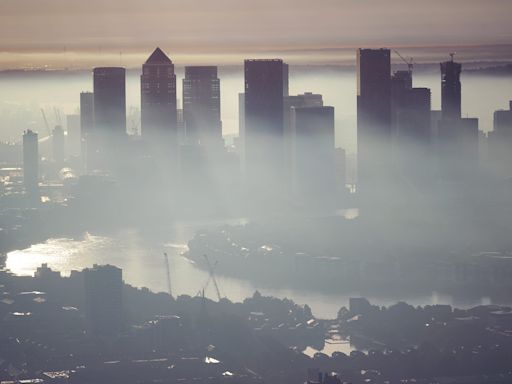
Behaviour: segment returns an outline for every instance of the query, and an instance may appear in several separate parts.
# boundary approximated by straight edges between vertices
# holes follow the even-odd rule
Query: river
[[[20,275],[32,275],[38,266],[43,263],[67,276],[71,270],[79,270],[97,264],[112,264],[122,268],[125,282],[138,287],[146,287],[156,292],[167,290],[167,279],[163,251],[169,255],[172,291],[174,295],[196,295],[204,288],[209,278],[208,272],[196,266],[182,254],[187,248],[187,242],[197,230],[208,228],[221,223],[215,222],[184,222],[154,231],[144,231],[132,229],[124,229],[108,235],[101,235],[86,233],[79,238],[53,238],[25,249],[13,251],[7,254],[6,267],[14,273]],[[265,295],[291,299],[300,304],[308,304],[318,318],[334,318],[341,306],[348,306],[349,297],[361,296],[358,292],[333,292],[329,294],[297,289],[269,288],[250,281],[218,275],[217,278],[222,296],[234,301],[240,301],[252,295],[256,289]],[[463,308],[483,304],[490,304],[489,298],[457,300],[450,296],[436,293],[420,296],[410,296],[405,291],[401,297],[367,297],[375,305],[390,305],[402,300],[414,305],[441,304],[448,304]],[[213,285],[209,284],[205,290],[206,296],[216,300],[216,295]],[[228,224],[241,224],[243,220],[231,220]]]

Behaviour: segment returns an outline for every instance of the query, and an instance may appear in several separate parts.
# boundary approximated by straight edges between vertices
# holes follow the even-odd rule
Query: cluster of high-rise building
[[[257,202],[333,208],[340,204],[340,195],[345,193],[345,150],[335,148],[335,112],[333,107],[324,105],[322,95],[309,92],[289,96],[289,66],[280,59],[246,60],[244,64],[244,93],[239,95],[239,137],[236,142],[236,151],[226,149],[222,134],[220,80],[215,66],[186,66],[183,82],[182,109],[178,104],[174,62],[158,47],[142,66],[140,81],[141,97],[141,135],[139,140],[127,134],[125,68],[103,67],[93,69],[93,91],[80,94],[80,116],[68,116],[68,125],[73,126],[74,152],[81,153],[86,173],[107,172],[113,176],[130,175],[138,185],[143,181],[171,196],[178,194],[211,202],[227,192]],[[390,49],[358,49],[357,54],[357,164],[358,172],[357,191],[362,198],[377,202],[396,192],[396,188],[420,188],[437,180],[466,181],[474,177],[479,168],[479,140],[478,119],[461,117],[461,65],[452,59],[441,63],[441,111],[431,111],[431,89],[413,87],[412,67],[392,73]],[[512,111],[497,111],[494,116],[495,126],[488,140],[490,161],[501,174],[506,175],[510,159],[509,149],[512,142]],[[28,192],[37,188],[37,135],[28,131],[24,137],[25,180]],[[64,135],[61,127],[53,131],[54,157],[59,164],[64,162]]]
[[[245,91],[242,95],[240,137],[237,144],[238,153],[230,153],[225,147],[222,132],[220,93],[220,80],[215,66],[186,66],[183,82],[183,109],[178,109],[174,64],[162,50],[157,48],[142,66],[141,83],[141,141],[142,151],[134,150],[126,131],[125,72],[124,68],[95,68],[93,72],[94,82],[93,92],[83,92],[80,97],[82,150],[87,172],[106,171],[113,173],[142,152],[141,162],[148,165],[147,172],[162,182],[169,181],[163,187],[185,191],[187,197],[207,196],[212,199],[228,185],[230,193],[246,194],[265,204],[272,201],[281,204],[292,197],[301,204],[313,204],[319,201],[324,205],[334,206],[336,192],[336,163],[334,133],[334,107],[324,107],[322,96],[309,92],[291,97],[288,93],[288,65],[279,59],[265,60],[246,60],[244,64]]]
[[[410,188],[412,193],[416,193],[419,188],[423,193],[426,186],[432,186],[438,182],[460,183],[465,184],[476,181],[482,169],[479,162],[479,144],[482,134],[479,130],[477,118],[462,117],[461,109],[461,64],[454,61],[453,54],[450,60],[440,63],[441,77],[441,111],[431,111],[431,89],[413,87],[412,63],[407,70],[391,73],[391,51],[387,49],[359,49],[357,57],[358,83],[357,115],[358,153],[358,189],[361,197],[377,202],[390,196],[386,192],[394,193]],[[489,151],[493,157],[499,156],[500,150],[495,137],[499,136],[504,139],[504,132],[512,132],[512,125],[507,117],[508,111],[498,111],[495,115],[495,129],[489,136]],[[509,148],[512,144],[510,140],[502,146]],[[502,165],[508,163],[502,158]],[[506,140],[498,140],[504,144]]]

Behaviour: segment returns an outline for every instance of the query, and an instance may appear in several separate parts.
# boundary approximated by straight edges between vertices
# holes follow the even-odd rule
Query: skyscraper
[[[93,168],[92,160],[95,152],[93,135],[94,127],[94,94],[91,92],[81,92],[80,97],[80,133],[81,143],[82,165],[85,170],[89,170]]]
[[[373,190],[379,193],[376,183],[378,179],[385,180],[390,170],[389,161],[391,154],[391,127],[392,123],[391,112],[391,76],[390,49],[358,49],[357,54],[357,126],[358,158],[358,185],[361,192],[367,193]]]
[[[335,198],[336,184],[335,134],[334,121],[334,107],[305,107],[303,108],[292,108],[292,169],[294,192],[301,202],[309,206],[322,207],[332,207]]]
[[[426,145],[430,144],[431,114],[431,92],[429,88],[413,88],[406,93],[407,97],[395,116],[398,136],[421,145]]]
[[[391,104],[392,108],[392,119],[393,133],[396,138],[412,141],[418,144],[422,142],[427,145],[430,141],[430,128],[431,122],[430,118],[431,104],[431,93],[429,88],[412,88],[412,71],[398,71],[393,74],[391,82],[392,98]]]
[[[94,131],[104,137],[113,138],[118,138],[126,136],[126,100],[125,77],[125,69],[118,67],[100,67],[94,69],[94,95],[93,99],[94,107]]]
[[[454,62],[452,54],[451,60],[440,64],[441,70],[441,102],[443,119],[457,119],[461,118],[461,83],[460,78],[461,68],[461,64]]]
[[[52,139],[53,159],[56,164],[61,167],[63,166],[65,154],[65,140],[64,131],[61,125],[56,125],[52,132]]]
[[[114,337],[120,334],[123,329],[123,311],[122,290],[123,286],[122,275],[122,270],[114,266],[108,265],[100,266],[95,264],[92,268],[88,268],[83,271],[84,275],[85,295],[85,310],[87,331],[92,335],[100,337]]]
[[[429,183],[432,162],[431,131],[431,93],[429,88],[412,88],[412,68],[406,71],[398,71],[393,74],[391,80],[391,91],[392,95],[391,106],[392,111],[393,155],[393,168],[397,172],[400,189],[409,188],[420,183]]]
[[[239,93],[238,96],[239,118],[239,131],[238,150],[240,157],[241,168],[244,172],[245,164],[245,93]]]
[[[257,188],[271,194],[279,191],[284,168],[283,137],[283,61],[279,59],[272,59],[268,60],[245,60],[245,171],[248,182],[252,185],[251,189]]]
[[[431,91],[427,88],[411,88],[404,93],[404,98],[398,103],[394,103],[393,113],[394,143],[394,168],[398,174],[401,188],[411,188],[412,186],[423,187],[427,185],[431,185],[431,181],[433,166],[433,149],[431,133]]]
[[[509,102],[509,110],[499,110],[494,112],[493,131],[489,133],[488,141],[489,147],[489,158],[493,170],[498,177],[512,177],[512,101]]]
[[[479,164],[479,121],[475,118],[461,118],[461,85],[460,76],[462,65],[453,61],[453,53],[451,60],[440,64],[441,74],[441,95],[442,117],[438,124],[438,140],[439,156],[442,162],[441,168],[445,177],[451,181],[463,182],[468,181],[474,178]]]
[[[283,63],[283,97],[289,96],[289,65],[285,63]]]
[[[117,168],[122,161],[120,155],[125,146],[126,134],[126,100],[125,77],[125,69],[118,67],[101,67],[94,69],[94,95],[93,99],[94,109],[94,127],[91,132],[87,132],[88,157],[87,162],[88,168],[93,169],[112,170]]]
[[[82,139],[84,139],[89,132],[94,129],[94,94],[91,92],[81,92],[80,97],[80,130]]]
[[[141,127],[142,137],[152,145],[159,143],[164,146],[167,146],[167,150],[176,150],[177,144],[177,111],[176,88],[176,76],[174,72],[174,65],[170,59],[160,48],[156,48],[143,65],[141,79]]]
[[[439,138],[440,156],[442,163],[441,167],[446,178],[451,181],[468,181],[474,178],[478,169],[479,161],[479,120],[476,118],[460,118],[458,119],[442,119],[439,123]]]
[[[69,155],[77,157],[81,155],[81,142],[80,115],[76,114],[66,115],[66,121],[67,141],[66,139],[67,148],[66,148]]]
[[[222,129],[220,114],[220,81],[217,75],[217,67],[213,66],[189,66],[185,68],[185,77],[183,80],[183,108],[187,142],[191,144],[200,144],[205,146],[208,150],[219,149],[223,148]]]
[[[23,160],[24,182],[25,188],[28,194],[33,196],[37,195],[38,191],[39,165],[38,140],[38,134],[30,130],[26,130],[23,135]]]
[[[283,123],[284,145],[285,169],[285,178],[289,184],[291,182],[292,164],[292,144],[293,136],[291,120],[292,118],[293,107],[297,108],[312,107],[323,107],[323,98],[321,94],[316,94],[309,92],[305,92],[304,94],[289,96],[285,96],[283,102],[284,108]]]

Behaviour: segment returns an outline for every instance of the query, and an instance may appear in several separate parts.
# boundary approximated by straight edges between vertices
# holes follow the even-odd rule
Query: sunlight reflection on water
[[[150,239],[136,230],[122,230],[110,236],[100,236],[87,233],[78,239],[55,238],[22,250],[13,251],[7,254],[6,267],[17,275],[31,275],[43,263],[47,263],[50,268],[60,271],[64,275],[69,275],[72,270],[79,270],[97,264],[112,264],[122,268],[125,282],[138,287],[147,287],[156,292],[167,290],[163,251],[167,252],[169,256],[173,294],[186,294],[194,296],[203,288],[208,279],[208,273],[200,268],[181,254],[187,250],[187,242],[201,226],[187,225],[170,229],[165,240]],[[310,305],[315,315],[321,318],[335,318],[340,307],[348,305],[349,297],[360,296],[357,292],[337,294],[327,294],[311,291],[291,289],[269,289],[248,281],[229,277],[217,276],[222,295],[233,301],[242,301],[247,297],[252,296],[255,290],[259,290],[262,294],[291,299],[297,303]],[[400,300],[405,300],[413,305],[440,304],[454,304],[452,297],[435,293],[416,297],[369,297],[371,302],[378,305],[391,305]],[[490,303],[489,299],[484,298],[476,302],[454,303],[461,307]],[[211,286],[204,293],[209,298],[216,299],[216,294]]]

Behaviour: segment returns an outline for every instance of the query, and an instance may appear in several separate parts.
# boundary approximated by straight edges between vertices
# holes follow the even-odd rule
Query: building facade
[[[187,66],[185,69],[185,77],[183,80],[183,108],[186,136],[188,144],[200,144],[205,146],[209,150],[220,149],[224,147],[223,143],[222,132],[220,94],[220,81],[217,75],[217,67],[213,66]]]
[[[460,76],[462,65],[453,61],[453,55],[451,60],[440,64],[441,72],[441,102],[443,119],[457,119],[461,118],[461,85]]]
[[[265,193],[281,193],[284,168],[283,129],[283,90],[284,86],[283,75],[285,71],[283,67],[283,61],[279,59],[272,59],[268,60],[245,60],[245,130],[244,134],[245,148],[245,169],[246,179],[254,193],[256,188]]]
[[[358,191],[367,194],[377,192],[382,189],[383,183],[389,179],[391,153],[392,125],[391,100],[391,72],[390,49],[359,49],[357,53],[357,111]]]
[[[84,269],[85,307],[85,311],[87,332],[94,336],[106,338],[116,337],[122,332],[124,322],[122,292],[123,287],[122,274],[122,270],[114,266],[108,265],[101,266],[95,265],[91,268]]]
[[[164,139],[165,142],[172,141],[170,144],[177,144],[177,110],[176,87],[176,76],[174,72],[174,65],[170,59],[159,47],[154,51],[142,66],[141,85],[141,133],[144,140],[150,143],[157,143]]]

